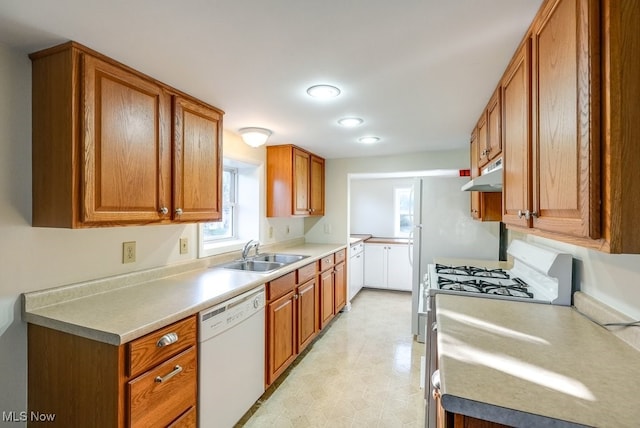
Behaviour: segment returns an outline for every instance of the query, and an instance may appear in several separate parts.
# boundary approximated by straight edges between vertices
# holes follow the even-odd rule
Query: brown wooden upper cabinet
[[[640,109],[636,108],[640,95],[640,46],[640,1],[618,2],[610,0],[547,0],[543,4],[505,73],[500,84],[502,88],[502,127],[504,162],[503,204],[502,219],[509,228],[611,253],[640,253],[640,230],[637,226],[640,215],[640,183],[637,166],[640,162],[640,126]]]
[[[474,220],[485,221],[500,221],[501,217],[501,193],[470,191],[470,212],[471,216]],[[480,151],[480,147],[485,147],[487,139],[487,116],[486,111],[484,111],[476,127],[473,131],[471,137],[470,147],[471,179],[475,178],[480,175],[479,160],[481,155]]]
[[[266,188],[267,208],[267,217],[308,216],[324,216],[324,159],[293,145],[267,146],[267,184]]]
[[[503,219],[507,224],[581,238],[596,239],[600,237],[600,198],[599,79],[597,58],[599,54],[598,39],[598,23],[596,2],[569,0],[556,0],[545,3],[533,24],[531,33],[521,45],[503,79],[505,162],[504,204]]]
[[[152,224],[175,222],[215,221],[221,219],[221,158],[222,112],[81,45],[71,42],[31,54],[33,73],[33,226],[76,228],[106,226]]]
[[[501,116],[501,99],[500,88],[498,88],[491,98],[477,125],[479,158],[478,165],[480,169],[484,168],[489,162],[497,158],[502,153]]]
[[[503,188],[502,192],[503,202],[502,220],[505,224],[526,227],[530,227],[532,223],[531,216],[523,214],[528,210],[532,210],[532,170],[531,122],[531,39],[527,37],[519,49],[507,70],[502,82],[503,134],[504,145],[503,154]]]

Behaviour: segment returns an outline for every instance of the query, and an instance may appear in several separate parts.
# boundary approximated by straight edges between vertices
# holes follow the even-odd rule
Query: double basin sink
[[[266,253],[264,254],[260,254],[248,259],[231,262],[223,265],[222,268],[247,271],[267,273],[278,269],[301,260],[310,256],[303,255],[272,253]]]

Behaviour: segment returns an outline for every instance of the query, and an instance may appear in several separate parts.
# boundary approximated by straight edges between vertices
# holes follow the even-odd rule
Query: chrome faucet
[[[251,248],[255,247],[255,255],[257,256],[259,252],[259,245],[260,245],[259,241],[253,240],[251,240],[245,244],[242,251],[242,259],[245,261]]]

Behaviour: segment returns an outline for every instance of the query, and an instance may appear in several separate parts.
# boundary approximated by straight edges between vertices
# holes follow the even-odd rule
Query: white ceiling
[[[4,0],[0,2],[0,43],[27,53],[72,39],[224,110],[224,128],[235,133],[240,127],[263,126],[273,131],[269,144],[293,143],[328,158],[383,155],[467,147],[470,132],[542,0],[239,0]],[[342,89],[341,96],[322,103],[307,96],[306,87],[320,83],[334,84]],[[343,116],[363,117],[366,123],[355,129],[344,129],[335,122]],[[358,136],[379,135],[381,142],[367,146],[357,143]]]

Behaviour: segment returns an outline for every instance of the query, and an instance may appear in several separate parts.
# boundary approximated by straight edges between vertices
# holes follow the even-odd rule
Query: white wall
[[[197,225],[178,225],[102,228],[82,230],[31,228],[31,64],[26,53],[14,51],[0,43],[0,364],[0,411],[26,411],[26,324],[21,321],[20,293],[38,290],[99,278],[193,260],[197,255]],[[264,164],[267,150],[248,148],[236,134],[224,132],[224,155],[255,164]],[[262,231],[261,240],[271,242],[303,236],[305,223],[300,219],[291,219],[281,226],[276,219],[276,235],[268,240]],[[124,241],[137,241],[137,262],[125,265],[121,263],[121,246]],[[190,254],[180,256],[178,245],[180,237],[189,237]],[[262,212],[260,218],[263,226],[270,223],[264,216],[264,191],[261,197]],[[289,226],[289,233],[280,232]]]
[[[325,165],[325,186],[326,190],[325,211],[325,216],[319,219],[305,219],[306,240],[311,242],[324,243],[346,243],[348,239],[349,216],[348,199],[349,174],[362,174],[369,173],[373,174],[431,170],[436,169],[451,169],[468,168],[469,159],[468,150],[451,150],[453,151],[425,152],[394,156],[331,159],[327,159]],[[330,232],[326,233],[325,224],[329,225]]]
[[[351,181],[350,196],[350,234],[369,234],[379,237],[395,237],[394,218],[395,214],[394,189],[398,187],[413,187],[413,178],[376,178],[372,179],[355,179]]]
[[[510,231],[510,238],[521,239],[531,242],[552,247],[572,254],[574,258],[574,284],[582,291],[634,319],[640,319],[640,255],[631,255],[627,254],[613,255],[543,238]]]

